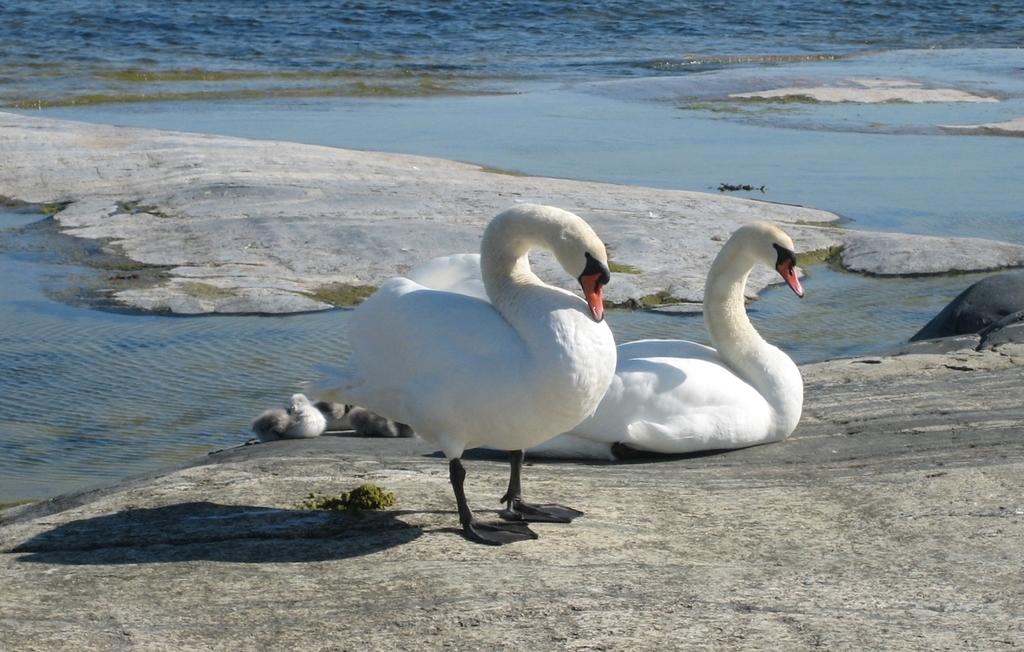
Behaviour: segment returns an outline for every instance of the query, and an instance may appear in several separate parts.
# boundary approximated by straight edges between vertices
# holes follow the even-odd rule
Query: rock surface
[[[927,324],[910,339],[914,341],[980,332],[1009,316],[1024,310],[1024,272],[1018,271],[998,274],[987,277],[971,285],[955,298]]]
[[[1024,136],[1024,117],[1019,117],[1007,121],[969,125],[942,125],[943,129],[951,132],[975,135]]]
[[[325,437],[244,447],[216,453],[185,469],[0,512],[0,649],[153,650],[216,649],[220,650],[627,649],[1020,649],[1024,642],[1024,417],[1024,345],[1005,345],[990,351],[843,360],[804,366],[807,399],[802,424],[787,442],[721,454],[624,464],[533,463],[524,470],[526,497],[574,505],[588,514],[570,525],[534,525],[541,539],[498,548],[470,544],[460,537],[445,464],[417,440]],[[398,506],[381,513],[312,513],[296,507],[310,492],[340,493],[370,481],[397,493]],[[480,454],[467,462],[469,501],[489,518],[507,479],[506,462]]]
[[[804,99],[817,102],[832,103],[844,102],[873,104],[894,102],[911,103],[939,103],[958,102],[981,103],[999,102],[997,98],[977,94],[954,88],[925,88],[922,83],[908,80],[893,80],[852,78],[833,85],[790,87],[731,94],[729,98],[742,99],[780,100]]]
[[[519,200],[551,204],[576,212],[593,224],[609,245],[613,260],[638,272],[616,274],[605,297],[616,304],[664,293],[683,302],[700,303],[707,268],[724,239],[741,224],[760,218],[781,223],[805,253],[855,243],[861,254],[843,254],[858,271],[881,274],[911,274],[993,269],[1024,265],[1024,247],[984,241],[912,238],[891,234],[854,232],[828,225],[838,217],[820,210],[707,194],[504,174],[472,165],[422,157],[77,123],[0,113],[0,196],[32,203],[67,202],[55,217],[65,234],[105,240],[134,262],[166,268],[164,280],[118,289],[115,299],[133,308],[188,313],[217,312],[289,312],[327,308],[333,294],[374,285],[431,257],[477,250],[483,227],[492,216]],[[770,270],[757,269],[747,285],[751,297],[777,278]],[[554,281],[565,277],[548,256],[536,259],[541,274]]]

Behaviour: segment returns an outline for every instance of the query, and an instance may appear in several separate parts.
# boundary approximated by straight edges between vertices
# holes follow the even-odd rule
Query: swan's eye
[[[607,266],[602,263],[588,252],[585,252],[586,264],[581,277],[585,276],[600,275],[599,284],[606,285],[610,280],[610,272]]]
[[[776,268],[777,268],[787,262],[790,262],[795,265],[796,263],[796,258],[795,253],[791,250],[776,243],[773,243],[773,247],[777,253]]]

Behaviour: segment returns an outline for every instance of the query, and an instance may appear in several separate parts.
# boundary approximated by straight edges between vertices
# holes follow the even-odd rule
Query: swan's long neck
[[[704,317],[712,342],[720,357],[738,376],[751,385],[762,395],[773,409],[776,427],[788,435],[799,420],[802,407],[803,384],[799,369],[786,354],[763,339],[751,323],[746,313],[744,292],[747,279],[754,266],[754,260],[745,253],[737,241],[729,240],[711,266],[705,288]]]
[[[535,247],[552,248],[551,244],[561,231],[561,226],[555,221],[537,213],[531,215],[531,219],[505,219],[506,213],[492,220],[485,232],[481,246],[481,272],[486,292],[495,308],[508,319],[513,306],[527,288],[544,286],[543,281],[533,273],[528,260],[528,252]]]
[[[538,247],[552,251],[557,258],[562,239],[566,237],[567,229],[579,228],[571,214],[545,207],[521,206],[495,217],[485,231],[481,248],[481,271],[486,291],[491,303],[519,336],[523,344],[525,356],[520,371],[519,391],[529,393],[544,409],[546,424],[554,429],[552,434],[568,430],[594,411],[612,379],[615,367],[615,343],[607,324],[595,322],[585,302],[573,293],[546,284],[532,272],[527,256],[531,248]]]

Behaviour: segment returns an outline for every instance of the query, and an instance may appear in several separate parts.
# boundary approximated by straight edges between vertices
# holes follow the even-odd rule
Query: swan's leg
[[[524,524],[496,524],[492,525],[481,523],[475,519],[466,499],[464,488],[465,471],[460,458],[450,459],[450,480],[456,497],[461,524],[466,538],[475,542],[490,545],[500,545],[530,539],[536,539],[537,535]]]
[[[583,516],[583,512],[564,506],[551,504],[541,505],[532,505],[522,501],[521,470],[526,453],[522,450],[510,451],[510,458],[511,468],[508,489],[505,495],[501,498],[501,502],[509,504],[507,508],[500,513],[501,518],[511,521],[544,522],[570,523],[576,517]]]

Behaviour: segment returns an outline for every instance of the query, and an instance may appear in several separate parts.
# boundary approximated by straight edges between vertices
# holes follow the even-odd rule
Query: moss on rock
[[[373,286],[338,283],[334,283],[317,287],[313,290],[304,294],[313,299],[338,307],[351,307],[360,303],[374,293],[377,288]]]
[[[388,491],[379,486],[368,483],[359,486],[348,494],[348,510],[370,510],[383,509],[395,505],[396,499],[394,493]]]
[[[631,265],[609,261],[609,270],[613,273],[640,274],[641,270],[638,268]]]
[[[829,247],[798,253],[796,257],[798,266],[804,267],[825,262],[834,262],[838,260],[838,257],[844,247],[840,246],[831,246]]]
[[[54,202],[43,204],[40,210],[45,216],[51,217],[64,210],[72,202],[68,201],[60,201],[58,202]]]
[[[189,281],[180,284],[180,288],[185,292],[191,296],[202,299],[216,299],[227,298],[236,296],[236,293],[231,290],[219,287],[208,283]]]
[[[303,509],[319,511],[364,511],[384,509],[396,505],[396,497],[394,493],[372,483],[366,483],[348,492],[333,496],[310,493],[306,499],[298,506]]]

